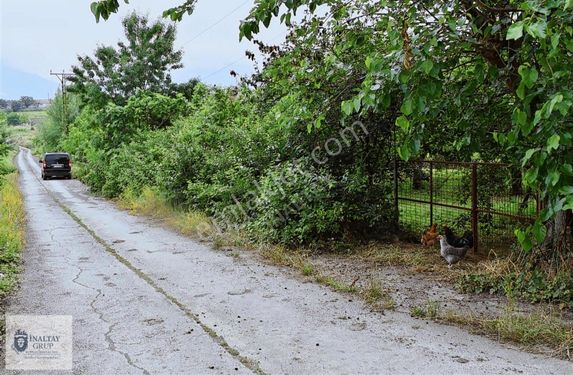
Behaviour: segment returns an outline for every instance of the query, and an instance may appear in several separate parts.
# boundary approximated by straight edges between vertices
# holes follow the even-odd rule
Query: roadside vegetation
[[[256,41],[263,56],[263,67],[234,87],[214,88],[192,79],[180,85],[172,82],[170,73],[181,66],[181,51],[174,50],[175,26],[132,14],[123,20],[126,41],[115,46],[99,46],[92,56],[80,56],[69,89],[66,112],[60,95],[56,98],[35,143],[36,151],[64,150],[73,154],[75,174],[95,192],[118,201],[123,207],[160,218],[184,232],[212,242],[215,247],[239,246],[255,248],[270,261],[298,269],[302,275],[340,291],[361,294],[368,303],[393,306],[390,294],[375,281],[361,288],[316,271],[306,255],[311,251],[335,252],[342,248],[360,248],[373,263],[408,266],[414,272],[434,272],[439,269],[464,292],[497,293],[534,302],[554,302],[571,309],[572,297],[573,244],[571,236],[573,199],[573,146],[570,119],[573,104],[570,53],[573,37],[567,2],[516,1],[517,10],[495,11],[488,6],[466,9],[464,2],[436,3],[431,8],[420,2],[336,1],[296,1],[280,9],[278,1],[258,2],[239,32],[249,40],[278,13],[292,31],[284,45],[275,46]],[[455,161],[500,161],[514,164],[523,187],[539,193],[545,205],[534,225],[514,227],[518,245],[504,249],[503,256],[470,257],[461,271],[434,266],[440,260],[436,250],[402,245],[395,241],[399,233],[393,201],[393,166],[395,159],[432,158]],[[117,9],[117,2],[101,0],[91,10],[104,18]],[[298,24],[290,24],[292,13],[301,5],[309,6],[309,15]],[[166,12],[174,19],[182,17],[181,8]],[[467,183],[460,174],[458,184]],[[315,14],[318,4],[323,11]],[[414,315],[428,315],[421,310]]]
[[[559,314],[551,311],[541,311],[528,315],[524,315],[516,313],[511,301],[503,313],[499,316],[490,318],[478,317],[471,314],[464,315],[450,309],[442,309],[437,301],[428,301],[426,304],[412,307],[410,311],[411,316],[422,319],[427,319],[455,325],[468,329],[473,332],[483,334],[501,341],[513,343],[530,350],[571,360],[573,359],[573,327],[569,324],[564,323]]]
[[[22,196],[19,191],[16,170],[12,164],[11,159],[14,155],[13,151],[7,144],[8,131],[6,127],[5,115],[0,112],[0,300],[10,293],[16,285],[20,266],[20,253],[24,245],[24,228],[25,220]]]

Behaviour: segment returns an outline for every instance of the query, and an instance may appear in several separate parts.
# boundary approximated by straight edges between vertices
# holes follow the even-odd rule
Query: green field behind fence
[[[433,222],[439,226],[448,225],[460,233],[471,228],[471,189],[470,168],[439,168],[433,169]],[[534,195],[524,201],[524,195],[511,195],[511,180],[508,172],[500,171],[495,171],[497,178],[487,179],[478,180],[478,207],[501,213],[531,218],[535,218],[537,205]],[[430,193],[429,168],[421,168],[424,177],[419,183],[418,188],[414,188],[413,178],[406,174],[401,174],[398,186],[400,225],[404,231],[417,235],[421,233],[430,226],[430,204],[405,200],[404,198],[430,202]],[[514,242],[514,230],[525,225],[527,221],[500,215],[492,215],[485,213],[478,213],[480,243],[487,247],[506,246]],[[439,206],[443,204],[462,207],[468,210]]]

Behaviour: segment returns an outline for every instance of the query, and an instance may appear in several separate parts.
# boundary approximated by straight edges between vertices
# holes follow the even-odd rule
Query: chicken
[[[440,255],[447,261],[449,268],[453,264],[457,263],[465,257],[470,246],[456,247],[449,245],[445,237],[441,235],[437,237],[440,242]]]
[[[437,243],[437,238],[438,234],[436,228],[436,224],[434,223],[428,230],[424,232],[421,238],[421,244],[426,247],[427,246],[432,246]]]
[[[462,237],[457,237],[453,232],[448,226],[444,225],[443,227],[446,241],[448,244],[454,247],[461,248],[466,246],[472,249],[473,245],[473,233],[470,231],[466,231]]]

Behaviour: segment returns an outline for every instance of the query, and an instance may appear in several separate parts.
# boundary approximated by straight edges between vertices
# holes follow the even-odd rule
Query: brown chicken
[[[421,238],[421,244],[425,247],[434,246],[438,241],[437,236],[438,238],[438,234],[436,230],[436,224],[434,223],[429,229],[424,232]]]

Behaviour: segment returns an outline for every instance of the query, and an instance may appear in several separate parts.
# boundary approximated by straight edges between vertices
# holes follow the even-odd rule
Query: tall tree
[[[33,97],[29,96],[23,96],[20,98],[20,102],[21,102],[23,107],[26,108],[28,108],[35,104],[35,101]]]
[[[17,112],[22,110],[23,108],[23,106],[20,100],[13,100],[11,101],[10,102],[10,108],[13,112]]]
[[[333,53],[342,53],[376,40],[379,47],[361,56],[368,71],[353,89],[356,95],[340,105],[347,117],[387,108],[389,103],[398,100],[400,110],[395,121],[398,131],[399,155],[406,160],[420,152],[422,143],[441,121],[453,123],[450,138],[460,146],[476,147],[476,142],[490,136],[503,147],[512,160],[523,167],[524,183],[540,192],[547,204],[538,221],[525,232],[516,232],[523,247],[529,251],[536,243],[548,258],[557,259],[564,252],[573,250],[570,227],[573,205],[573,38],[573,2],[569,0],[451,0],[444,1],[414,0],[386,1],[382,0],[267,0],[256,2],[249,16],[241,25],[240,36],[251,39],[275,18],[289,25],[299,7],[305,7],[316,21],[304,30],[297,31],[310,41],[317,40],[324,32],[324,21],[328,19],[332,26],[328,37],[334,42]],[[94,14],[105,18],[119,6],[118,0],[101,0],[91,5]],[[177,19],[186,11],[192,10],[195,0],[182,1],[181,8],[167,10],[164,15]],[[346,31],[348,23],[361,23],[368,33]],[[398,84],[402,93],[397,98],[391,90],[396,86],[386,83]],[[308,67],[301,63],[301,72]],[[327,16],[321,18],[314,13]]]
[[[166,24],[160,21],[150,22],[148,18],[133,13],[122,20],[126,42],[119,42],[116,49],[110,46],[102,46],[96,49],[93,57],[87,56],[78,56],[79,65],[72,68],[75,76],[70,79],[72,83],[70,90],[79,93],[83,101],[94,105],[99,108],[110,100],[116,104],[123,105],[127,102],[128,98],[135,94],[137,90],[147,90],[158,93],[165,93],[170,90],[172,82],[170,74],[171,70],[181,68],[182,51],[174,49],[174,44],[176,33],[176,27],[172,24]]]
[[[547,204],[537,223],[525,232],[517,231],[517,236],[525,249],[530,250],[536,242],[546,259],[559,259],[561,254],[572,250],[571,229],[566,226],[573,208],[573,76],[573,4],[570,0],[540,1],[415,1],[321,1],[309,0],[286,2],[276,0],[257,3],[246,22],[242,23],[241,34],[250,39],[258,30],[260,22],[266,26],[284,3],[286,11],[281,17],[286,23],[300,5],[306,5],[312,9],[320,4],[327,4],[330,17],[339,22],[349,13],[355,21],[374,26],[377,31],[372,37],[384,40],[384,48],[367,53],[364,60],[368,71],[354,98],[341,105],[348,115],[377,109],[388,100],[388,91],[379,88],[376,82],[388,80],[401,84],[403,93],[397,125],[400,132],[400,155],[406,160],[419,151],[420,141],[431,129],[428,125],[447,114],[450,119],[458,118],[452,137],[462,140],[475,125],[491,134],[524,168],[524,184],[540,191]],[[470,120],[480,119],[479,106],[483,98],[486,103],[504,103],[511,116],[507,124],[500,123],[498,118],[476,124]],[[365,43],[355,33],[340,35],[340,47]],[[319,26],[308,31],[309,37],[321,31]],[[376,23],[369,23],[369,15],[377,15]],[[468,112],[473,115],[465,121]]]

